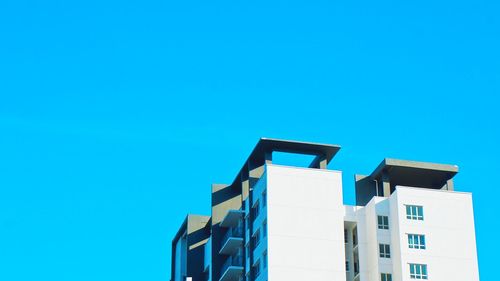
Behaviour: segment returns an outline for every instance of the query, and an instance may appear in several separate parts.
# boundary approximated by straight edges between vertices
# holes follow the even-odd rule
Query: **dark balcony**
[[[243,259],[241,255],[239,255],[235,257],[233,256],[229,256],[222,266],[221,270],[222,274],[220,279],[218,280],[221,281],[238,281],[241,276],[242,276],[244,271],[243,264]]]
[[[242,210],[229,210],[228,212],[221,222],[220,221],[220,226],[225,228],[234,227],[238,225],[238,224],[242,219],[244,215],[244,211]]]
[[[242,247],[244,239],[243,238],[243,228],[241,227],[233,227],[228,229],[222,240],[221,244],[221,248],[219,252],[219,254],[230,255],[234,254],[241,247]]]

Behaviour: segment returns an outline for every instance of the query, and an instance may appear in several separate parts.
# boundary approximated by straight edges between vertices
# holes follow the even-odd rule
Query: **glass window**
[[[263,254],[263,268],[267,268],[267,252],[266,250]]]
[[[348,233],[347,229],[344,229],[344,241],[346,245],[348,242]]]
[[[406,205],[406,213],[407,219],[414,220],[422,220],[424,219],[423,212],[423,207],[421,206],[410,205]]]
[[[427,269],[427,265],[421,264],[409,264],[410,272],[410,278],[413,279],[428,279]]]
[[[379,254],[381,258],[390,258],[390,245],[388,244],[379,244]]]
[[[259,230],[254,234],[253,239],[254,243],[253,244],[254,249],[259,245],[260,241],[260,230]]]
[[[425,235],[413,234],[408,234],[408,242],[409,248],[414,249],[426,249],[425,239]]]
[[[353,244],[355,247],[358,243],[357,236],[357,227],[353,227],[355,228],[351,231],[353,232],[352,235]]]
[[[257,202],[252,209],[253,211],[253,218],[254,220],[258,217],[259,213],[259,203],[257,200]]]
[[[258,260],[253,266],[252,268],[254,273],[254,278],[257,278],[260,274],[260,260]]]
[[[389,225],[388,216],[378,216],[378,229],[387,229],[385,230],[389,229]]]
[[[350,271],[349,266],[349,262],[347,259],[345,263],[346,271],[349,272]]]
[[[262,205],[264,208],[267,204],[267,195],[266,191],[263,191],[262,196]]]
[[[381,281],[392,281],[392,274],[388,273],[381,273]]]
[[[265,221],[262,226],[263,236],[264,237],[268,236],[267,235],[267,221]]]

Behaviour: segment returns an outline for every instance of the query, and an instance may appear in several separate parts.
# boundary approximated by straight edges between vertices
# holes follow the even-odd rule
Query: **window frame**
[[[390,244],[387,244],[379,243],[379,257],[382,258],[391,258]]]
[[[357,226],[355,226],[352,230],[352,236],[351,234],[352,238],[353,244],[355,246],[357,246],[359,241],[358,242]]]
[[[253,246],[252,244],[254,251],[257,248],[260,243],[262,239],[260,231],[262,231],[259,229],[257,230],[256,230],[254,234],[252,236],[253,244],[252,242]]]
[[[267,251],[268,250],[264,251],[263,256],[262,254],[263,265],[263,269],[266,269],[267,268],[268,258]]]
[[[426,264],[423,264],[409,263],[409,265],[410,279],[414,279],[427,280],[428,278],[428,269]]]
[[[424,219],[424,215],[423,206],[419,205],[411,205],[407,204],[406,206],[405,204],[406,210],[406,217],[408,220],[412,220],[423,221]]]
[[[253,273],[254,278],[256,278],[261,274],[260,263],[261,263],[260,259],[256,259],[258,260],[252,265]]]
[[[258,217],[260,213],[260,200],[256,200],[256,201],[252,207],[253,217],[253,218],[255,221]]]
[[[266,207],[267,205],[267,190],[264,190],[261,195],[262,203],[262,208]]]
[[[426,242],[425,235],[423,234],[419,234],[407,233],[408,245],[408,246],[411,249],[424,250],[426,249]]]
[[[383,230],[389,230],[389,217],[384,215],[377,215],[377,225],[378,229]]]
[[[392,281],[392,273],[381,273],[380,275],[381,277],[381,281]]]

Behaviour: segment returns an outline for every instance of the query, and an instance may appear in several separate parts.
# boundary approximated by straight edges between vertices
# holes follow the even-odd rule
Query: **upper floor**
[[[404,277],[406,272],[415,271],[417,267],[410,268],[410,259],[404,257],[403,239],[412,239],[419,248],[422,242],[439,241],[442,236],[430,238],[417,229],[405,230],[406,224],[404,213],[408,212],[417,221],[429,214],[440,212],[419,225],[429,226],[429,222],[449,214],[448,210],[444,210],[447,200],[436,199],[439,194],[461,194],[454,192],[453,178],[458,172],[457,166],[421,162],[386,159],[369,175],[355,175],[356,206],[344,206],[342,192],[342,175],[340,171],[326,169],[329,163],[340,149],[341,146],[261,138],[231,184],[212,184],[211,205],[211,215],[200,232],[207,238],[192,243],[203,246],[203,258],[191,258],[190,250],[201,248],[187,246],[187,258],[173,252],[172,260],[201,260],[200,265],[188,262],[184,270],[182,264],[172,264],[172,271],[191,272],[197,276],[203,276],[203,280],[226,281],[266,281],[272,277],[274,281],[283,279],[311,278],[311,272],[319,280],[327,276],[342,276],[348,280],[376,281],[380,278]],[[276,165],[273,154],[277,152],[310,155],[311,162],[304,167]],[[420,202],[415,199],[422,197],[435,198],[430,202]],[[401,257],[396,261],[393,254],[395,250],[401,250]],[[314,255],[304,255],[312,249],[316,249]]]

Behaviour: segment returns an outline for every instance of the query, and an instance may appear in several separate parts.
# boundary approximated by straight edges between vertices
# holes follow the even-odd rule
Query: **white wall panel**
[[[268,165],[266,169],[268,202],[267,210],[268,224],[268,248],[269,280],[276,281],[296,281],[311,280],[322,281],[345,280],[345,258],[343,234],[344,224],[344,209],[342,199],[342,192],[341,173],[337,171]]]

